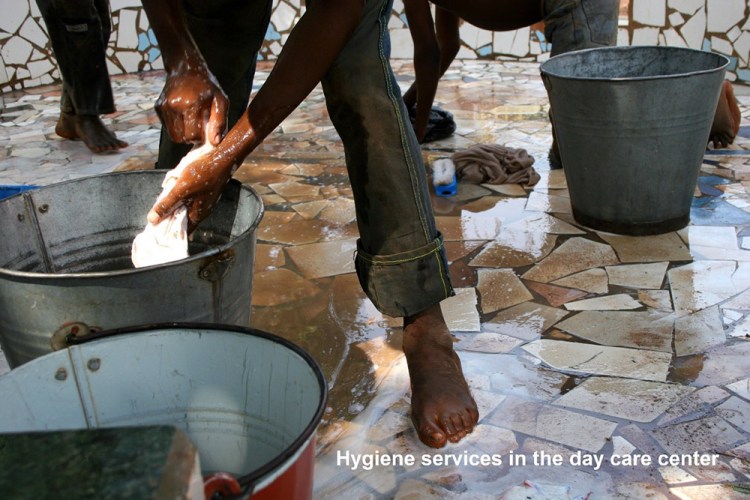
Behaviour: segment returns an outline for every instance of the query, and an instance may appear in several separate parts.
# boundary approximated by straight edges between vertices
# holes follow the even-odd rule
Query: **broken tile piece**
[[[569,313],[560,309],[532,302],[525,302],[499,312],[484,324],[485,330],[504,334],[524,340],[532,340],[540,337],[545,332]]]
[[[599,297],[566,303],[565,308],[572,311],[601,310],[631,310],[640,308],[643,305],[625,293]]]
[[[553,284],[571,288],[579,289],[590,293],[599,294],[605,294],[609,292],[608,284],[609,284],[607,272],[603,269],[599,268],[594,268],[562,278],[553,282]]]
[[[608,233],[598,233],[601,238],[611,245],[623,263],[636,263],[670,261],[691,261],[692,257],[688,249],[675,232],[660,235],[635,237]]]
[[[507,398],[489,419],[491,424],[506,428],[532,436],[584,450],[594,453],[599,451],[606,444],[618,424],[607,420],[515,398]]]
[[[569,288],[532,281],[525,281],[526,286],[531,290],[542,296],[552,307],[557,307],[586,296],[588,292]]]
[[[713,414],[713,405],[729,397],[729,393],[718,387],[712,386],[707,386],[691,393],[676,403],[663,414],[658,423],[661,426],[679,421],[695,420],[700,416],[707,416]]]
[[[320,288],[291,271],[286,269],[279,269],[275,270],[255,273],[253,281],[253,287],[252,302],[254,306],[273,306],[295,301],[315,294],[320,292]]]
[[[750,265],[746,263],[737,263],[733,261],[709,261],[698,261],[669,270],[668,274],[675,310],[679,314],[694,312],[711,306],[729,299],[750,288]]]
[[[523,341],[519,339],[505,335],[496,333],[480,333],[461,336],[459,343],[455,345],[455,349],[462,350],[480,352],[493,354],[500,353],[505,353],[509,352],[522,343]]]
[[[355,272],[354,255],[356,248],[356,239],[345,239],[287,247],[286,251],[290,258],[299,269],[303,276],[311,279],[350,273]]]
[[[721,417],[730,422],[736,427],[740,429],[750,429],[750,402],[744,400],[733,396],[716,407],[716,411]]]
[[[440,303],[442,312],[449,330],[459,332],[477,332],[481,330],[479,314],[477,307],[477,297],[475,288],[461,288],[455,290],[456,294],[455,296],[447,298]]]
[[[689,315],[677,318],[674,324],[675,330],[674,343],[676,356],[684,356],[704,352],[711,347],[724,343],[726,339],[718,306],[713,306]]]
[[[741,397],[745,399],[750,401],[750,378],[747,378],[725,386],[730,390]]]
[[[614,347],[593,345],[543,339],[531,342],[522,347],[526,351],[537,357],[555,369],[579,373],[586,373],[665,382],[671,360],[671,353]]]
[[[468,264],[472,266],[487,267],[510,268],[521,267],[533,264],[549,254],[555,246],[556,236],[541,232],[535,233],[529,233],[502,229],[495,241],[491,242]]]
[[[687,422],[669,425],[655,429],[651,432],[653,436],[666,451],[672,454],[692,454],[696,452],[700,454],[708,454],[718,451],[722,451],[747,441],[747,439],[723,419],[717,416],[713,416]]]
[[[668,266],[668,262],[660,262],[649,264],[634,264],[615,266],[608,266],[605,268],[609,279],[609,284],[622,286],[630,288],[660,289],[664,280],[665,273]]]
[[[512,269],[480,269],[478,272],[478,282],[477,289],[481,297],[481,309],[483,314],[487,314],[502,309],[533,299],[532,295],[526,288]]]
[[[680,398],[691,392],[692,388],[674,384],[668,384],[638,380],[593,377],[586,380],[577,387],[560,397],[554,404],[594,412],[638,422],[651,422]]]
[[[644,305],[651,308],[663,311],[673,311],[671,295],[668,290],[638,290],[638,300]]]
[[[583,311],[558,323],[556,327],[584,339],[603,345],[645,349],[672,353],[672,342],[673,320],[672,316],[651,311],[644,312],[634,311]]]
[[[524,274],[522,278],[534,281],[550,282],[575,273],[589,269],[619,263],[616,254],[610,246],[588,240],[578,237],[574,237],[564,243],[547,257]]]

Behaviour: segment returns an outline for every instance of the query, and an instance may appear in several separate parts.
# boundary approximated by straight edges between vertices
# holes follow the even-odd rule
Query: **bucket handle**
[[[222,472],[218,472],[204,478],[204,493],[206,500],[244,500],[249,499],[252,495],[255,485],[249,482],[243,485],[236,477],[228,473]]]

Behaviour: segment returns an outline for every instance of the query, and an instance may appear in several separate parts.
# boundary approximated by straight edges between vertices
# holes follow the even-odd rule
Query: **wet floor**
[[[281,335],[301,344],[321,365],[330,385],[329,404],[319,433],[314,492],[317,498],[743,498],[750,493],[750,139],[740,137],[729,151],[707,151],[687,228],[658,236],[630,237],[593,231],[574,221],[563,171],[550,171],[545,155],[551,143],[547,98],[535,63],[468,62],[454,65],[441,83],[436,102],[453,113],[459,128],[453,137],[424,146],[427,163],[479,142],[527,149],[542,180],[533,187],[460,184],[456,197],[433,199],[439,229],[445,236],[452,280],[458,294],[442,304],[481,416],[477,429],[460,443],[435,451],[420,444],[409,420],[409,376],[400,350],[401,320],[379,314],[358,286],[352,259],[357,234],[352,194],[344,166],[342,146],[327,117],[320,88],[243,164],[236,177],[260,192],[267,210],[258,232],[251,324],[256,328]],[[115,155],[93,156],[82,146],[53,136],[60,88],[48,87],[6,97],[0,125],[0,184],[42,184],[114,170],[151,168],[158,145],[158,123],[151,109],[164,77],[157,73],[113,79],[119,112],[110,123],[131,146]],[[745,127],[750,123],[750,89],[737,87]],[[395,64],[402,85],[412,81],[409,64]]]

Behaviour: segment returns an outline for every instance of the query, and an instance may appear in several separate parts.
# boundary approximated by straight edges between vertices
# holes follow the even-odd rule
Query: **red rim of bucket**
[[[228,325],[212,323],[160,323],[127,327],[92,333],[82,337],[71,336],[68,340],[70,345],[78,345],[104,338],[135,333],[147,333],[162,329],[205,330],[217,330],[245,334],[266,339],[282,345],[299,355],[311,368],[315,375],[321,390],[321,397],[314,416],[305,428],[291,444],[275,457],[265,464],[249,473],[242,475],[237,478],[243,490],[242,495],[251,493],[261,478],[286,462],[306,445],[317,428],[322,418],[327,400],[327,386],[320,367],[310,354],[292,342],[279,336],[251,328],[234,325]]]

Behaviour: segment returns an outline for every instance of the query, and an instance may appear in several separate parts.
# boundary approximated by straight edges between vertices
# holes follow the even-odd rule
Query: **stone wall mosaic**
[[[745,0],[624,0],[617,44],[681,46],[713,51],[727,55],[731,61],[726,78],[750,83],[750,8]],[[51,83],[59,79],[59,72],[47,40],[46,29],[34,0],[0,0],[0,92],[32,87]],[[131,73],[163,68],[162,62],[155,38],[142,9],[140,0],[111,0],[113,30],[108,51],[108,65],[111,74]],[[458,59],[485,59],[542,62],[549,56],[550,44],[545,40],[542,25],[536,25],[512,32],[489,32],[465,23],[460,28],[462,44]],[[271,61],[278,55],[285,39],[304,9],[300,0],[275,0],[273,17],[259,58]],[[395,0],[389,25],[392,39],[392,58],[412,58],[412,44],[401,0]]]

